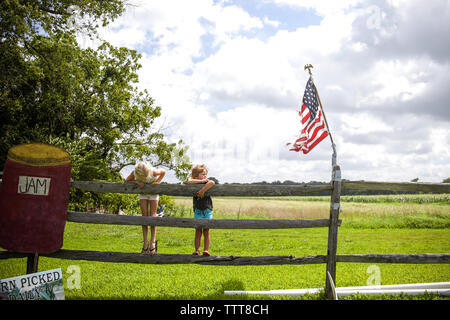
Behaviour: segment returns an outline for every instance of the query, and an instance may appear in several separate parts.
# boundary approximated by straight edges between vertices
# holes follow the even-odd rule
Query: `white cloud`
[[[363,134],[377,132],[392,132],[393,128],[380,118],[372,114],[365,112],[367,113],[349,114],[342,114],[341,119],[346,128],[346,131],[350,134]]]
[[[357,4],[362,2],[362,0],[341,0],[337,1],[333,0],[319,0],[321,1],[313,0],[273,0],[275,4],[286,5],[295,7],[310,8],[316,10],[317,13],[324,16],[332,15],[341,12],[346,9]]]
[[[175,141],[182,137],[190,147],[189,152],[194,162],[206,162],[210,168],[210,173],[222,182],[237,182],[285,180],[305,181],[330,179],[331,149],[328,138],[307,155],[287,151],[284,145],[296,136],[300,127],[297,113],[307,78],[302,66],[312,62],[314,76],[338,150],[338,159],[346,179],[405,181],[417,177],[422,181],[441,181],[450,176],[450,147],[448,89],[450,65],[444,44],[423,38],[429,27],[434,31],[433,23],[437,18],[429,13],[431,9],[421,2],[381,1],[375,6],[365,1],[351,0],[347,1],[273,0],[276,5],[311,9],[323,18],[319,25],[304,26],[290,31],[278,29],[282,20],[270,18],[266,15],[253,16],[242,8],[227,1],[215,2],[208,0],[190,1],[143,1],[103,33],[112,44],[132,46],[143,53],[140,86],[147,89],[163,109],[163,114],[169,126],[166,135]],[[419,33],[414,25],[422,7],[425,14],[420,16],[422,29]],[[428,44],[428,48],[415,43],[415,33]],[[259,32],[270,29],[270,36],[261,37]],[[437,23],[448,31],[448,20]],[[440,5],[434,4],[434,12],[439,12]]]
[[[233,34],[242,31],[248,31],[255,28],[261,28],[264,26],[260,18],[252,17],[246,12],[240,8],[233,6],[219,7],[215,6],[213,10],[210,11],[210,14],[203,16],[214,24],[214,33],[218,38],[218,39],[223,41],[227,39],[229,34]]]
[[[265,175],[277,176],[276,170],[271,170],[270,166],[275,164],[287,152],[286,144],[296,132],[297,120],[290,111],[279,112],[271,108],[262,107],[258,105],[250,105],[212,114],[205,109],[198,107],[192,120],[181,123],[179,129],[184,135],[183,137],[190,147],[190,155],[193,162],[200,163],[207,162],[210,168],[210,174],[219,176],[221,181],[248,182],[258,178],[258,168],[266,166],[268,171]]]
[[[382,60],[375,63],[371,73],[372,79],[370,84],[377,89],[366,97],[362,102],[371,105],[378,105],[384,103],[387,99],[397,97],[402,101],[406,101],[411,100],[423,93],[427,84],[420,79],[424,78],[425,73],[422,68],[421,61],[415,60],[396,60],[384,61]]]
[[[280,22],[275,20],[272,20],[267,17],[264,17],[263,21],[265,22],[263,23],[274,27],[278,27],[280,24]]]

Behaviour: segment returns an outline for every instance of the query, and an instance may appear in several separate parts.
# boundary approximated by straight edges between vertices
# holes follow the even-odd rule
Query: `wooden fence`
[[[328,227],[328,254],[304,257],[282,256],[265,256],[253,257],[231,256],[195,256],[188,254],[168,254],[146,255],[138,253],[106,252],[62,249],[53,253],[39,255],[52,258],[122,263],[163,264],[241,265],[281,265],[326,264],[325,285],[326,298],[334,299],[334,285],[336,281],[336,262],[376,263],[429,264],[441,263],[450,264],[450,254],[369,254],[337,255],[337,240],[338,228],[341,223],[339,216],[341,210],[340,197],[342,189],[369,190],[420,191],[430,193],[450,193],[450,184],[440,183],[402,183],[351,181],[341,181],[340,166],[333,166],[332,179],[330,185],[316,185],[312,184],[296,185],[217,184],[206,193],[212,196],[296,196],[310,193],[327,191],[331,192],[330,211],[329,219],[287,219],[253,220],[217,219],[209,220],[186,218],[114,215],[108,214],[97,214],[68,211],[67,216],[67,221],[82,223],[126,225],[144,225],[187,228],[236,229],[272,229]],[[94,192],[131,193],[136,194],[140,193],[161,194],[176,196],[193,196],[203,185],[164,184],[156,185],[146,185],[143,189],[139,189],[136,184],[130,184],[98,182],[71,181],[71,187]],[[38,255],[4,251],[0,251],[0,259],[17,258],[27,257],[27,273],[37,272]]]

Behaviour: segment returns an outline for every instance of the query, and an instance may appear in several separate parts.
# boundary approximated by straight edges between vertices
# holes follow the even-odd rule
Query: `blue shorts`
[[[202,209],[194,209],[194,218],[207,219],[211,219],[213,218],[212,213],[213,211],[210,209],[200,210]]]

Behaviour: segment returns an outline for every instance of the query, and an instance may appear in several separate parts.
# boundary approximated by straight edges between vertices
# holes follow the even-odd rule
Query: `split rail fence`
[[[336,268],[336,262],[377,263],[423,264],[450,264],[450,254],[357,254],[337,255],[337,242],[338,228],[342,221],[338,218],[341,210],[340,199],[342,189],[367,190],[420,191],[428,193],[450,193],[450,184],[440,183],[403,183],[352,181],[342,181],[339,166],[334,166],[332,172],[332,177],[330,185],[316,185],[312,184],[296,185],[248,185],[232,184],[216,185],[206,193],[212,196],[296,196],[311,193],[327,191],[331,192],[330,211],[329,219],[278,219],[262,220],[214,219],[210,220],[186,218],[114,215],[110,214],[98,214],[68,211],[67,216],[67,221],[82,223],[126,225],[144,225],[168,227],[224,229],[274,229],[328,227],[328,245],[327,254],[304,257],[282,256],[262,256],[254,257],[232,256],[196,256],[185,254],[165,254],[149,255],[137,253],[108,252],[62,249],[53,253],[39,255],[52,258],[120,263],[163,264],[189,264],[242,266],[243,265],[285,265],[326,264],[325,285],[325,293],[327,298],[331,299],[335,298]],[[202,186],[200,185],[161,184],[157,185],[147,185],[141,190],[134,184],[80,181],[71,181],[71,187],[93,192],[124,193],[142,193],[161,194],[175,196],[193,196]],[[27,273],[37,272],[38,260],[38,254],[32,254],[4,251],[0,251],[0,259],[17,258],[27,257]]]

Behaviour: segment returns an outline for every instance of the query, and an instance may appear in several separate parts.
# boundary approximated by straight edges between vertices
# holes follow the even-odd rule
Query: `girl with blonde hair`
[[[195,165],[191,171],[191,178],[186,182],[189,184],[205,184],[197,193],[193,198],[193,202],[194,218],[201,219],[212,219],[213,215],[213,205],[211,197],[204,193],[214,186],[215,182],[206,178],[208,173],[208,168],[203,164],[199,165]],[[210,256],[209,250],[210,244],[210,229],[204,228],[196,228],[194,245],[196,246],[193,255],[200,255],[201,238],[203,233],[204,241],[204,249],[202,254],[205,256]]]
[[[138,162],[135,166],[134,171],[126,178],[125,182],[138,184],[139,188],[143,189],[146,183],[159,184],[164,177],[166,173],[164,169],[157,169],[145,162]],[[159,199],[159,195],[144,194],[140,194],[139,199],[141,211],[143,216],[156,216]],[[144,246],[143,244],[142,254],[143,253],[157,254],[156,239],[156,227],[151,225],[151,239],[149,244],[148,237],[148,226],[142,226]]]

